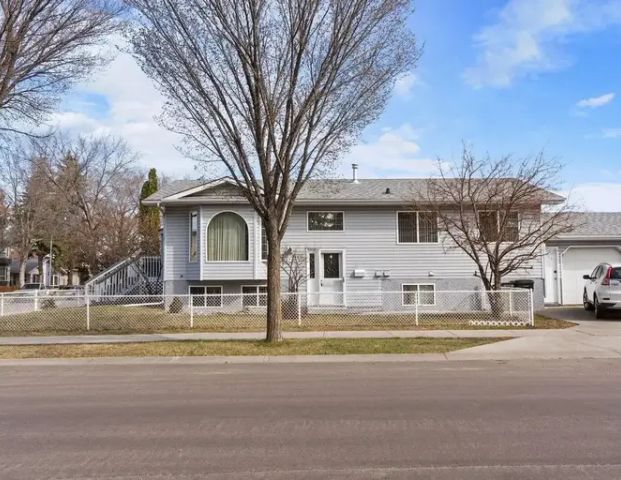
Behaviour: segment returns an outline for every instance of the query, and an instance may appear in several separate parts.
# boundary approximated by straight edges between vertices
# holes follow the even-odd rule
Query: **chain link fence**
[[[54,332],[148,332],[194,330],[203,331],[263,331],[266,325],[267,295],[264,290],[257,289],[254,293],[235,294],[165,295],[90,295],[82,293],[68,295],[22,294],[0,294],[0,334],[20,334]],[[534,324],[532,292],[528,290],[476,291],[438,291],[421,289],[407,289],[401,292],[378,292],[284,293],[281,301],[284,330],[358,330],[436,328],[446,329],[530,326]]]

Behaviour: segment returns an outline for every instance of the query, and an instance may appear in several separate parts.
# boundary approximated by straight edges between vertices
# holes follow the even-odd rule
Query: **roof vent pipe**
[[[357,184],[359,183],[357,175],[358,165],[359,164],[353,163],[352,166],[352,174],[353,176],[352,183]]]

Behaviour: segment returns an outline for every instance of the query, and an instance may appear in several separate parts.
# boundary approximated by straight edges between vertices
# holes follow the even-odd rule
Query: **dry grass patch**
[[[403,354],[442,353],[486,344],[502,340],[497,338],[470,338],[466,339],[450,338],[388,338],[386,339],[302,339],[286,340],[280,343],[272,344],[261,341],[170,341],[139,343],[105,344],[65,344],[41,345],[0,346],[0,358],[7,359],[42,358],[126,357],[181,356],[231,356],[254,355],[264,356],[269,355],[277,356],[284,355],[336,355],[359,354]]]

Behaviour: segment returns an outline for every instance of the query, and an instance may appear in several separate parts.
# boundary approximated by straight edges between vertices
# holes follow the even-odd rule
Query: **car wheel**
[[[583,305],[585,310],[588,311],[593,311],[594,309],[594,305],[588,300],[588,296],[585,288],[583,295]]]
[[[594,303],[595,317],[598,319],[602,319],[604,318],[605,310],[600,304],[596,296],[595,295],[594,299]]]

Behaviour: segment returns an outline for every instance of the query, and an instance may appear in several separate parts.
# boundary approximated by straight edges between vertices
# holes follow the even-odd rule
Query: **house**
[[[566,305],[581,304],[583,300],[584,282],[583,275],[590,274],[597,265],[601,263],[621,264],[621,212],[595,212],[579,213],[572,213],[572,222],[575,226],[573,231],[559,235],[549,242],[546,246],[547,253],[544,257],[545,297],[545,303]]]
[[[5,248],[0,250],[0,286],[4,287],[9,286],[10,282],[10,268],[11,260],[9,254],[9,248]]]
[[[420,292],[419,302],[434,302],[434,291],[482,290],[482,286],[475,264],[440,233],[434,212],[412,210],[412,200],[426,188],[428,181],[424,179],[357,179],[351,180],[312,180],[307,183],[297,198],[282,245],[283,250],[297,252],[304,257],[305,273],[300,290],[307,293],[309,304],[341,305],[347,302],[348,294],[366,292],[360,298],[370,301],[381,292],[403,292],[403,302],[412,297],[406,293]],[[253,302],[260,303],[265,290],[267,246],[259,217],[231,180],[221,179],[213,182],[179,181],[170,183],[144,201],[145,205],[161,207],[163,214],[163,281],[165,295],[195,294],[215,297],[217,305],[222,303],[217,297],[228,293],[243,294]],[[535,307],[543,306],[544,283],[543,262],[541,256],[513,277],[534,280]],[[521,221],[538,221],[542,205],[537,205],[532,211],[520,212]],[[558,203],[562,198],[547,191],[541,202]]]
[[[36,255],[26,260],[25,279],[25,283],[41,283],[51,287],[55,287],[69,285],[69,273],[62,269],[54,269],[50,284],[49,270],[49,263],[48,256],[44,256],[42,269],[43,273],[39,272],[39,262]],[[10,261],[9,268],[10,276],[8,285],[17,287],[21,287],[20,282],[20,262],[14,258]],[[73,280],[72,285],[80,285],[80,280],[78,272],[72,272]]]

